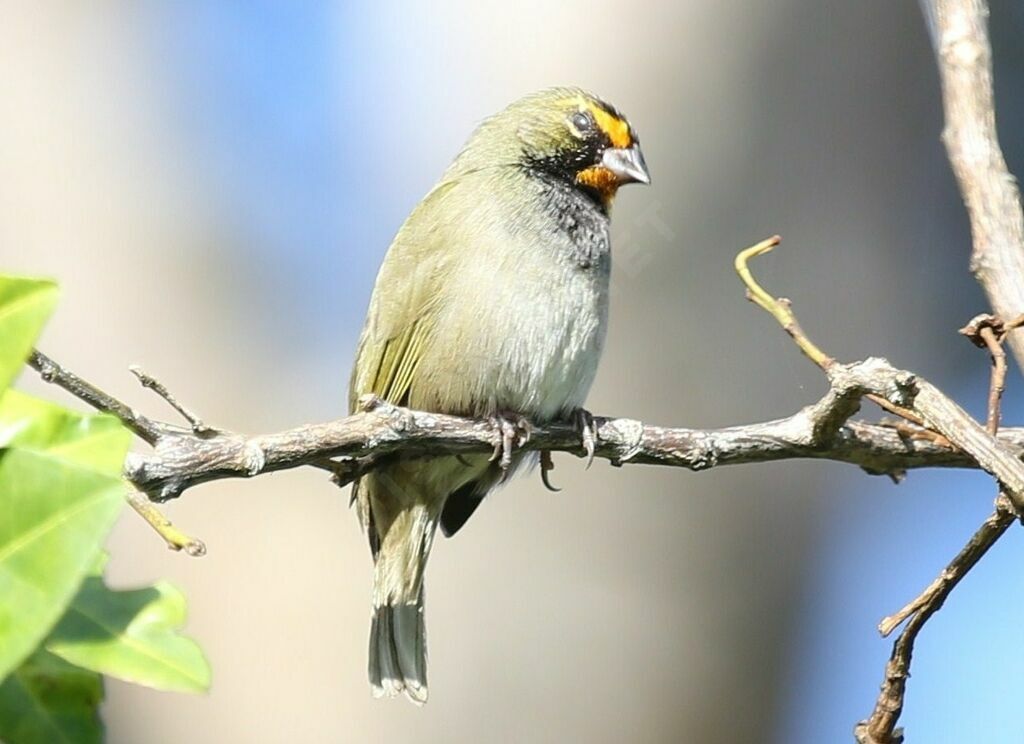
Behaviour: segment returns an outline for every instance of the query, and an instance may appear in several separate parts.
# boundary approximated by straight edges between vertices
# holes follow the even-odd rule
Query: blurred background
[[[528,91],[559,83],[590,87],[626,112],[640,133],[655,185],[625,190],[615,206],[614,302],[605,358],[588,406],[597,413],[693,427],[723,426],[788,415],[824,392],[823,377],[744,295],[730,265],[737,250],[778,231],[786,242],[755,267],[768,290],[791,297],[808,333],[840,360],[881,354],[928,377],[982,416],[988,359],[955,333],[970,316],[988,308],[967,269],[969,229],[939,138],[942,125],[937,73],[915,2],[819,0],[632,2],[237,3],[9,2],[0,25],[0,270],[59,279],[64,297],[41,348],[97,384],[161,417],[172,413],[136,386],[125,367],[139,362],[214,425],[260,433],[344,414],[347,376],[376,269],[401,221],[443,171],[477,121]],[[346,499],[319,471],[298,471],[196,488],[167,510],[177,524],[210,547],[201,561],[170,553],[135,515],[126,513],[110,540],[112,582],[125,587],[165,576],[184,588],[190,601],[189,633],[204,645],[214,668],[214,689],[205,697],[172,696],[110,682],[105,713],[111,742],[342,741],[832,742],[850,740],[853,723],[870,713],[890,648],[874,625],[926,586],[990,511],[994,493],[988,478],[965,472],[915,472],[901,485],[837,464],[790,462],[705,472],[595,465],[556,455],[558,494],[547,493],[535,477],[517,481],[494,496],[455,541],[438,540],[428,575],[432,698],[427,708],[371,699],[365,680],[371,573],[370,555]],[[1020,742],[1021,722],[1006,693],[1024,683],[1024,651],[1017,642],[1024,605],[1024,540],[1012,530],[967,579],[920,636],[903,722],[915,742]],[[999,125],[1011,171],[1024,174],[1024,7],[1013,0],[992,0]],[[1005,411],[1010,423],[1024,416],[1020,374],[1012,373]],[[61,398],[26,376],[21,387]]]

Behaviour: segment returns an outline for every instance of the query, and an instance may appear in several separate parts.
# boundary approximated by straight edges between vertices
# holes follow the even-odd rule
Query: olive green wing
[[[354,414],[362,397],[370,394],[396,405],[407,405],[420,363],[433,338],[438,310],[442,303],[445,275],[449,265],[448,254],[435,243],[438,230],[416,230],[417,209],[402,229],[390,248],[379,273],[358,347],[349,388],[349,408]],[[369,496],[373,481],[370,475],[370,482],[355,481],[349,503],[358,504],[358,517],[369,539],[372,554],[376,557],[379,547]],[[426,241],[416,242],[419,232],[426,232]]]
[[[361,343],[350,391],[350,410],[354,411],[361,396],[372,394],[395,405],[407,405],[410,390],[418,364],[427,345],[431,324],[424,313],[399,329],[396,334],[388,338],[375,337],[365,333]]]
[[[389,328],[380,329],[375,321],[376,290],[371,305],[371,312],[361,338],[350,385],[350,412],[355,412],[361,397],[371,394],[396,405],[406,404],[416,369],[427,341],[429,324],[424,311],[407,324],[390,323]],[[371,553],[376,561],[380,546],[379,537],[376,530],[368,491],[363,492],[373,485],[361,479],[354,481],[349,505],[357,504],[357,515],[369,541]],[[414,311],[420,308],[407,308]]]
[[[371,394],[396,405],[406,405],[419,363],[430,344],[436,325],[436,318],[443,304],[445,282],[458,251],[453,250],[449,210],[458,205],[452,203],[454,182],[442,182],[417,207],[400,230],[388,252],[379,272],[358,349],[350,385],[350,411],[355,411],[359,398]]]

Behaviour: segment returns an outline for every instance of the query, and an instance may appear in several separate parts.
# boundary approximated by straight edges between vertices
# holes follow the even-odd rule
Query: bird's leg
[[[515,447],[525,445],[530,439],[532,432],[532,427],[529,421],[522,415],[514,412],[500,411],[488,418],[497,435],[494,450],[489,462],[498,461],[503,474],[503,480],[507,475],[512,462],[512,454]]]
[[[586,454],[586,468],[589,469],[595,458],[596,446],[598,439],[597,431],[592,414],[584,408],[581,407],[574,410],[572,414],[572,420],[580,434],[582,441],[582,445]]]

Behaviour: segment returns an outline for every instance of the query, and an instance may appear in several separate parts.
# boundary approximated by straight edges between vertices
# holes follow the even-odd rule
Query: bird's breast
[[[603,345],[607,321],[610,260],[607,249],[607,233],[601,236],[605,243],[601,250],[587,252],[587,261],[580,261],[581,251],[571,235],[561,229],[521,230],[504,235],[500,246],[484,246],[449,279],[457,285],[450,296],[461,298],[461,306],[446,307],[440,318],[432,350],[433,359],[425,359],[417,376],[438,399],[424,402],[435,409],[485,416],[496,411],[515,411],[537,420],[551,420],[582,404],[592,384]]]

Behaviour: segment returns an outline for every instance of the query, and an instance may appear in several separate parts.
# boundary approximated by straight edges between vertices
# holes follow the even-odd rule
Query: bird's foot
[[[586,454],[586,468],[589,469],[595,459],[596,447],[598,439],[597,429],[592,414],[584,408],[577,408],[572,414],[572,419],[581,436],[582,444],[584,450]]]
[[[500,411],[488,419],[496,433],[494,451],[488,462],[498,462],[503,474],[502,481],[506,478],[512,463],[512,455],[515,447],[520,447],[528,443],[532,434],[532,425],[523,415],[514,412]]]
[[[384,404],[384,400],[377,395],[372,393],[368,393],[359,397],[356,404],[356,409],[358,412],[365,413],[373,411]]]

